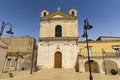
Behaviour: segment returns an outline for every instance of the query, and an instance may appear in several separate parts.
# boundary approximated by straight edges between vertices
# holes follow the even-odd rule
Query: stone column
[[[79,67],[79,72],[85,72],[85,69],[83,61],[79,59],[78,63]]]

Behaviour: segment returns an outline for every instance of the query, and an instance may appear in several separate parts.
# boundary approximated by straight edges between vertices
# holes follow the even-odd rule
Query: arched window
[[[47,15],[45,11],[44,14],[45,17]]]
[[[74,17],[75,13],[73,10],[71,13]]]
[[[62,27],[59,25],[58,24],[55,28],[55,37],[62,37]]]

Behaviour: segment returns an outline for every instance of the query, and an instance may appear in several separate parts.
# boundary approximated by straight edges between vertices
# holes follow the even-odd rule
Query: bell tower
[[[70,9],[69,12],[69,14],[73,16],[77,16],[77,12],[76,9]]]
[[[45,17],[45,16],[49,15],[49,11],[45,10],[44,9],[41,13],[41,17]]]

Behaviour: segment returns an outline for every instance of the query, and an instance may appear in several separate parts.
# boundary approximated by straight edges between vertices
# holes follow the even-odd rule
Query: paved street
[[[85,72],[87,73],[78,73],[74,72],[71,70],[41,70],[37,72],[33,72],[33,74],[28,74],[31,72],[27,71],[17,72],[13,73],[14,77],[13,78],[5,77],[7,78],[3,77],[5,78],[1,79],[0,80],[66,80],[66,79],[71,80],[89,80],[89,73]],[[119,80],[120,79],[120,75],[106,75],[98,73],[94,73],[93,76],[93,80]],[[0,78],[2,78],[1,74],[0,77]]]

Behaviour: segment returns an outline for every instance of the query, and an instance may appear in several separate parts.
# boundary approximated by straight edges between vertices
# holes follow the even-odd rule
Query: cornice
[[[46,21],[53,20],[76,20],[78,18],[75,16],[73,16],[69,14],[59,11],[52,13],[44,17],[41,17],[41,21],[48,20]],[[56,15],[60,15],[64,17],[59,17],[51,18],[54,17]]]
[[[41,37],[40,36],[39,41],[62,41],[60,40],[65,41],[67,40],[68,41],[76,40],[77,42],[78,38],[79,37]]]

